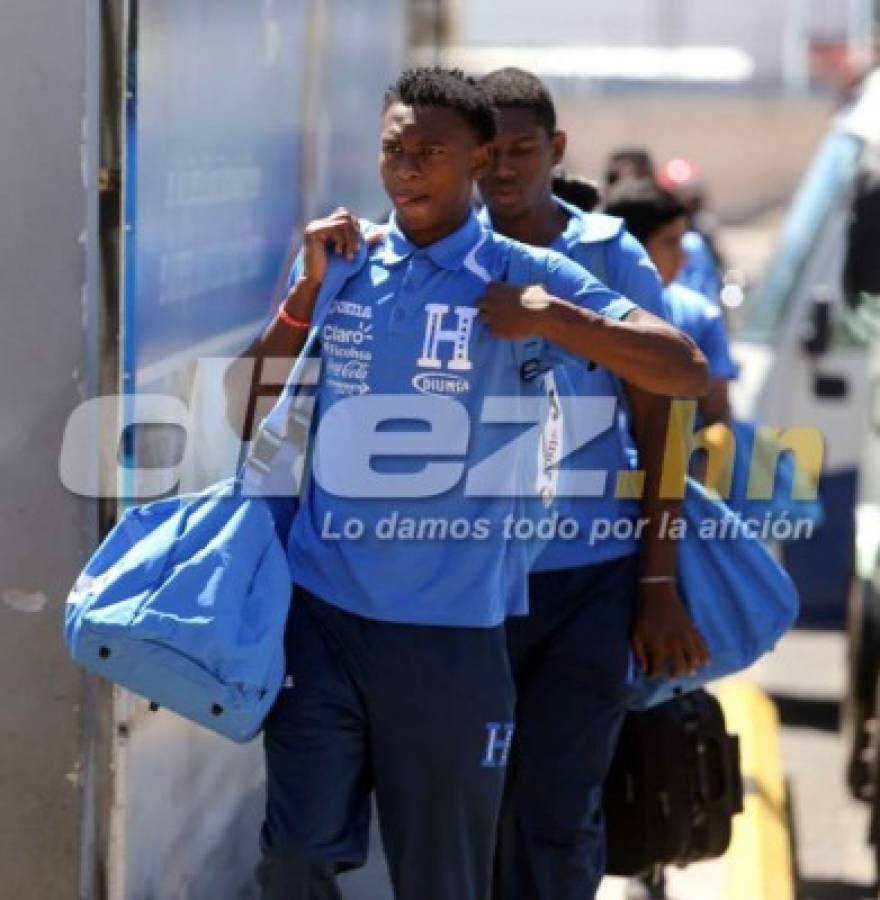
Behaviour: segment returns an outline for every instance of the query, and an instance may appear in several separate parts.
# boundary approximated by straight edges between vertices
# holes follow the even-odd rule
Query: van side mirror
[[[808,354],[815,357],[827,353],[831,346],[833,329],[832,303],[829,291],[820,287],[816,291],[813,300],[807,330],[802,342],[802,348]]]

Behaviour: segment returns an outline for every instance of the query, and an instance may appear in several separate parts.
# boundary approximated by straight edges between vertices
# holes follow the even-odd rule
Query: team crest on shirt
[[[473,368],[469,357],[470,341],[478,311],[475,307],[461,306],[451,307],[447,304],[431,303],[425,306],[426,317],[425,334],[422,353],[416,363],[419,368],[429,370],[415,375],[411,382],[418,392],[429,394],[461,394],[470,390],[469,380],[459,373],[468,372]]]

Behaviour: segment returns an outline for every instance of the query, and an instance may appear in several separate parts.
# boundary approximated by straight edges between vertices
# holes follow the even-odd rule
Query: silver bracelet
[[[638,581],[643,584],[649,584],[673,582],[677,581],[676,576],[668,575],[658,575],[654,576],[641,576]]]

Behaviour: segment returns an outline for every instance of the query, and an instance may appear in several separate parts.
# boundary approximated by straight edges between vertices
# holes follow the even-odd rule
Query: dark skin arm
[[[636,441],[645,474],[642,513],[649,523],[641,541],[640,576],[671,579],[640,585],[632,643],[637,660],[645,673],[683,675],[709,662],[708,650],[678,594],[675,581],[677,554],[676,542],[661,534],[664,512],[671,518],[680,514],[681,500],[660,498],[660,487],[671,401],[659,394],[687,396],[704,392],[708,385],[708,366],[704,356],[686,335],[644,310],[635,310],[619,323],[550,296],[541,288],[491,284],[480,307],[481,314],[498,337],[513,339],[539,335],[615,373],[625,381]]]
[[[536,336],[546,338],[567,350],[608,370],[626,382],[646,391],[667,396],[701,396],[708,388],[708,366],[704,356],[691,339],[659,318],[643,310],[635,310],[622,321],[616,321],[550,295],[540,286],[522,287],[500,283],[491,283],[480,306],[481,315],[497,337],[519,339]]]
[[[698,400],[698,409],[703,429],[716,424],[729,424],[731,417],[731,413],[729,401],[728,380],[713,377],[710,384],[709,392]],[[690,475],[703,484],[706,484],[707,470],[707,460],[704,455],[700,454],[691,460],[690,467]]]
[[[224,376],[227,419],[235,434],[250,441],[257,411],[256,407],[258,399],[268,403],[279,396],[286,374],[304,346],[308,331],[291,327],[276,317],[266,329],[227,369]],[[290,316],[305,321],[310,319],[321,283],[302,276],[294,285],[283,304]],[[276,368],[269,363],[282,360]]]
[[[709,390],[704,396],[699,398],[698,407],[702,422],[704,426],[712,425],[720,422],[725,423],[730,421],[731,417],[728,388],[729,384],[728,380],[720,378],[711,378]]]
[[[641,514],[648,524],[642,535],[640,550],[640,577],[670,579],[639,584],[632,640],[633,651],[641,669],[648,675],[670,674],[676,676],[688,674],[710,661],[708,649],[679,595],[675,580],[678,550],[676,541],[661,533],[662,523],[680,515],[682,500],[660,498],[660,487],[671,401],[625,384],[633,431],[645,480]]]
[[[227,419],[236,434],[247,440],[251,439],[258,397],[273,400],[278,397],[290,368],[304,346],[309,330],[293,327],[276,316],[261,335],[229,366],[224,377],[227,406]],[[283,308],[289,316],[302,322],[310,322],[321,285],[325,276],[331,243],[336,252],[351,260],[363,239],[357,219],[341,207],[328,217],[311,222],[304,231],[302,273],[283,302]],[[374,242],[382,238],[380,233],[369,239]],[[272,366],[268,365],[274,361],[281,361],[280,365]]]

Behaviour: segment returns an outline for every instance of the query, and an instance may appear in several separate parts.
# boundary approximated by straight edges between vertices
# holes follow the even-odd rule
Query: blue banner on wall
[[[406,0],[383,0],[382,4],[368,0],[322,0],[319,32],[322,46],[315,121],[316,159],[314,178],[314,197],[309,211],[322,216],[338,206],[345,206],[364,218],[381,218],[391,209],[378,175],[378,158],[381,115],[385,89],[397,78],[406,55],[408,12]]]
[[[125,375],[146,386],[167,372],[176,356],[266,317],[299,214],[299,172],[302,141],[300,112],[308,31],[307,5],[287,0],[142,0],[137,11],[137,31],[129,100],[129,141],[126,164],[127,213],[125,330],[126,334]]]
[[[132,0],[129,35],[125,165],[125,250],[122,319],[122,380],[128,399],[122,421],[134,423],[134,395],[148,393],[180,398],[189,410],[186,434],[172,427],[126,429],[124,436],[123,497],[147,497],[142,469],[179,467],[179,490],[192,490],[233,473],[241,448],[226,420],[221,365],[206,362],[237,355],[274,312],[304,220],[345,204],[359,215],[375,218],[387,209],[377,172],[378,140],[383,91],[403,66],[408,25],[406,0],[212,0]]]

